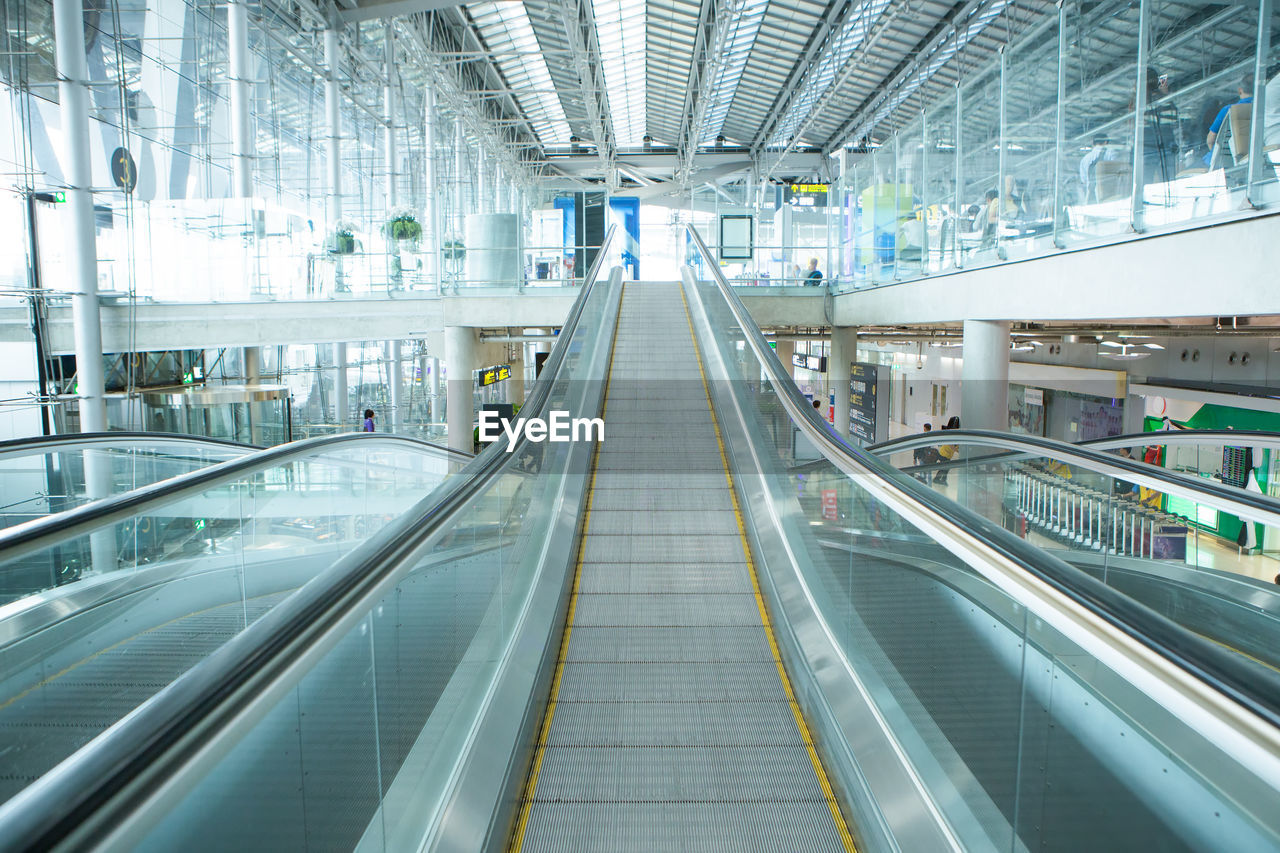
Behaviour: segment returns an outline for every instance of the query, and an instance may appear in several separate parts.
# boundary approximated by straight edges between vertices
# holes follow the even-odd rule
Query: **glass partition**
[[[709,330],[699,332],[702,347],[716,349],[728,372],[711,383],[737,478],[762,491],[773,508],[750,508],[779,519],[800,581],[861,689],[872,701],[933,803],[964,849],[1268,848],[1280,842],[1280,822],[1273,807],[1276,780],[1262,778],[1176,705],[1145,692],[1124,675],[1125,664],[1092,651],[1089,637],[1041,609],[1012,598],[976,558],[962,559],[863,483],[884,477],[891,484],[903,475],[890,472],[851,477],[829,461],[790,417],[779,398],[792,390],[778,386],[745,341],[739,324],[714,286],[699,287],[708,312]],[[1004,480],[967,481],[968,506],[998,512],[1006,497]],[[741,431],[749,449],[727,441]],[[790,580],[792,565],[775,570]]]
[[[7,799],[140,704],[430,493],[457,464],[448,454],[365,439],[322,449],[308,457],[263,468],[195,494],[156,502],[130,516],[33,552],[0,559],[0,732],[8,771],[0,781],[0,801]],[[492,536],[486,517],[478,515],[472,538]]]
[[[1252,0],[1239,4],[1088,3],[1066,0],[1055,15],[1014,35],[1002,54],[963,74],[960,90],[938,92],[920,113],[905,105],[888,113],[872,131],[864,150],[844,150],[838,202],[849,229],[832,228],[828,242],[844,263],[838,285],[842,289],[891,283],[952,270],[1045,255],[1061,250],[1168,231],[1211,220],[1250,215],[1277,203],[1280,121],[1270,122],[1280,100],[1280,19],[1272,4]],[[913,221],[924,223],[923,251],[917,251]],[[1263,101],[1261,123],[1252,122],[1255,98]],[[1140,57],[1139,34],[1145,28],[1148,48]]]
[[[1274,667],[1280,665],[1280,588],[1273,581],[1280,568],[1280,561],[1256,552],[1260,522],[1247,522],[1201,500],[1104,474],[1084,464],[1064,462],[1038,452],[1009,453],[958,439],[957,444],[922,447],[893,455],[894,462],[943,495],[1129,595],[1189,629]],[[1196,460],[1208,459],[1215,471],[1221,466],[1224,446],[1168,448],[1153,444],[1116,454],[1220,482]]]
[[[114,444],[75,445],[60,444],[0,452],[0,528],[70,509],[92,500],[124,492],[243,455],[251,449],[196,441],[184,444],[177,442],[155,442],[137,438],[120,440]],[[90,456],[102,458],[108,471],[105,489],[102,494],[90,494],[87,474]]]
[[[288,849],[307,847],[309,839],[322,838],[333,848],[403,850],[418,847],[439,816],[478,717],[523,617],[527,598],[539,578],[546,549],[566,533],[560,497],[585,486],[587,472],[569,443],[530,443],[508,457],[449,522],[402,559],[379,599],[357,612],[315,663],[302,667],[254,726],[199,775],[174,807],[160,815],[137,850],[170,850],[193,843],[223,849],[260,845],[266,832],[273,846]],[[613,334],[608,287],[599,286],[585,304],[548,399],[548,408],[593,416],[586,403],[604,375],[602,336]]]

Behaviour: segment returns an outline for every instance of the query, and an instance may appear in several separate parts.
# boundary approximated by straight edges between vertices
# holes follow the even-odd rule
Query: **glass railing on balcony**
[[[966,71],[959,87],[945,91],[916,84],[916,95],[878,113],[876,120],[834,153],[841,160],[835,180],[813,184],[706,184],[691,194],[692,216],[731,283],[807,284],[813,258],[824,282],[844,291],[1035,257],[1273,211],[1280,193],[1280,15],[1272,2],[1205,4],[1066,0],[1057,15],[1017,35],[991,63]],[[719,225],[726,215],[751,218],[752,251],[748,258],[725,257]]]

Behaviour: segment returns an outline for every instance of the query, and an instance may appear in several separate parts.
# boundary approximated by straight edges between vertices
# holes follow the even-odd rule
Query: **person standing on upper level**
[[[374,420],[375,414],[372,409],[366,409],[364,412],[363,431],[366,432],[371,433],[375,432],[375,427]]]
[[[818,269],[819,261],[818,257],[811,257],[809,263],[808,272],[805,279],[805,285],[821,285],[823,280],[823,273]]]

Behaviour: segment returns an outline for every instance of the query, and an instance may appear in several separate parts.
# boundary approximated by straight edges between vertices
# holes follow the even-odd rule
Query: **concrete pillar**
[[[395,122],[395,90],[396,74],[394,28],[388,25],[384,30],[385,58],[385,84],[383,92],[384,121],[385,125],[385,140],[384,157],[387,174],[387,206],[389,210],[399,205],[397,182],[397,146]]]
[[[488,163],[488,157],[482,148],[477,147],[477,162],[475,172],[476,189],[475,212],[482,214],[488,213],[491,208],[489,195],[491,191],[487,177]]]
[[[324,51],[327,75],[325,81],[326,137],[326,214],[331,230],[342,216],[341,159],[341,121],[340,108],[338,31],[331,28],[324,31]]]
[[[252,385],[259,384],[261,380],[261,365],[262,363],[260,347],[245,347],[242,354],[244,365],[244,380],[246,384]]]
[[[1142,396],[1129,394],[1125,400],[1122,418],[1122,433],[1127,434],[1140,433],[1144,431],[1145,422],[1146,398]]]
[[[517,348],[522,358],[511,365],[511,375],[507,382],[508,402],[518,405],[522,405],[525,398],[525,379],[523,355],[527,348],[522,344]]]
[[[245,385],[258,385],[261,381],[262,352],[260,347],[245,347],[242,352],[244,379]],[[263,443],[262,432],[262,425],[255,409],[256,403],[250,402],[247,407],[250,432],[250,442],[259,445]]]
[[[510,284],[520,281],[522,271],[519,238],[520,222],[514,214],[491,214],[468,214],[465,220],[465,242],[467,249],[464,277],[469,283],[482,284]]]
[[[254,158],[255,148],[252,122],[251,67],[248,43],[248,0],[229,0],[227,10],[228,31],[229,95],[233,175],[232,192],[235,197],[249,198],[253,196]]]
[[[80,428],[82,432],[106,431],[105,381],[102,352],[100,307],[97,282],[96,230],[93,207],[90,144],[88,73],[85,47],[82,3],[78,0],[56,0],[53,5],[57,70],[66,181],[68,229],[66,245],[73,286],[73,321],[79,403]]]
[[[792,364],[792,359],[794,352],[794,342],[789,340],[778,340],[776,343],[776,353],[785,373],[789,377],[794,377],[794,368]]]
[[[450,326],[445,328],[445,360],[448,371],[446,394],[447,422],[447,439],[449,448],[470,452],[473,447],[474,403],[474,372],[477,368],[477,342],[476,330],[470,327]]]
[[[963,428],[1008,431],[1009,340],[1010,323],[1006,321],[965,320],[963,326],[963,343],[961,421]]]
[[[394,433],[402,433],[403,371],[402,344],[401,340],[391,340],[388,345],[389,408],[390,406],[389,419],[390,431]]]
[[[349,425],[350,417],[350,408],[347,378],[347,370],[348,356],[346,343],[334,344],[335,383],[335,421],[340,431],[345,431]]]
[[[856,360],[857,336],[857,327],[833,327],[832,332],[830,355],[828,359],[828,387],[834,395],[834,412],[833,425],[836,432],[847,439],[850,435],[849,416],[850,392],[850,366]]]
[[[440,419],[440,359],[431,356],[428,360],[428,378],[429,419],[432,424],[437,423]]]

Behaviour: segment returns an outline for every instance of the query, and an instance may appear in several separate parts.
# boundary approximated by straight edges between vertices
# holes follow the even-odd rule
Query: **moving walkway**
[[[606,417],[604,443],[499,442],[93,740],[0,807],[0,848],[215,849],[683,849],[698,843],[717,849],[1275,849],[1280,846],[1280,682],[1275,671],[1214,644],[833,436],[791,384],[694,232],[690,236],[713,282],[686,275],[680,286],[628,285],[593,268],[522,416]],[[801,470],[800,438],[822,456]]]

